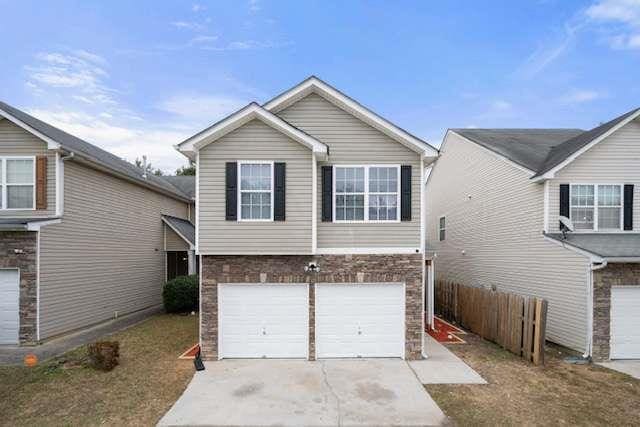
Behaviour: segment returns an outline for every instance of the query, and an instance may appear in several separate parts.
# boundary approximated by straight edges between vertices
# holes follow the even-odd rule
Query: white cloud
[[[585,15],[593,22],[602,25],[615,25],[608,30],[615,34],[608,38],[611,47],[615,49],[640,49],[640,0],[601,0],[591,6],[585,11]]]
[[[249,0],[248,4],[249,10],[251,13],[255,13],[261,10],[261,6],[259,0]]]
[[[194,5],[193,3],[191,10],[194,12],[200,12],[206,10],[206,7],[200,4],[196,3]]]
[[[205,26],[197,22],[191,21],[173,21],[175,22],[171,22],[171,25],[177,28],[182,29],[194,31],[201,31],[205,30]]]
[[[583,90],[575,89],[570,91],[559,98],[559,101],[564,104],[578,104],[593,101],[603,97],[603,94],[593,90]]]
[[[190,122],[196,123],[202,126],[212,123],[241,108],[247,104],[247,100],[233,97],[212,95],[186,94],[179,94],[171,97],[162,102],[157,108],[180,117]]]
[[[28,77],[27,86],[33,89],[37,88],[42,89],[46,87],[77,91],[76,96],[80,97],[86,101],[107,104],[115,104],[114,98],[115,90],[107,86],[104,82],[108,75],[104,68],[106,61],[99,56],[85,51],[72,51],[67,53],[53,52],[44,52],[36,54],[36,64],[25,67]]]

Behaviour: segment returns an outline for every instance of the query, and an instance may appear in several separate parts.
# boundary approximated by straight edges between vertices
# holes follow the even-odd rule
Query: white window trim
[[[236,162],[238,166],[237,179],[237,189],[238,193],[237,202],[237,222],[274,222],[274,196],[275,190],[274,161],[246,160]],[[263,190],[241,190],[241,178],[242,174],[241,172],[243,164],[266,164],[270,165],[271,177],[271,182],[270,197],[271,201],[270,218],[266,219],[243,219],[241,207],[242,192],[258,192],[262,193],[267,191]]]
[[[587,233],[600,231],[605,232],[617,232],[624,231],[624,184],[616,183],[608,183],[576,182],[570,183],[569,204],[569,216],[573,222],[572,213],[573,206],[572,202],[573,186],[594,186],[594,203],[593,207],[594,211],[594,225],[592,229],[577,229],[573,232],[580,233]],[[620,207],[620,226],[617,228],[606,228],[600,229],[598,223],[598,213],[599,209],[598,190],[598,186],[618,186],[620,189],[621,200]],[[602,206],[605,207],[614,207],[612,206]]]
[[[441,242],[445,241],[446,240],[446,215],[441,215],[443,216],[438,217],[438,241]],[[441,228],[441,219],[445,219],[445,224],[444,228]],[[444,237],[442,240],[440,237],[442,231],[444,231],[445,233]]]
[[[334,223],[397,223],[401,222],[401,169],[399,164],[360,164],[352,165],[344,164],[332,165],[332,215]],[[336,220],[336,168],[364,168],[364,220]],[[369,195],[386,194],[391,193],[369,193],[369,168],[397,168],[397,182],[396,205],[396,220],[369,220]],[[346,193],[349,194],[361,194],[359,193]]]
[[[36,210],[36,156],[0,156],[0,161],[2,168],[2,176],[0,176],[0,194],[1,200],[0,207],[0,211],[27,211]],[[33,184],[22,184],[17,183],[11,184],[7,184],[7,160],[32,160],[33,168],[32,167]],[[32,198],[33,204],[31,208],[7,208],[7,186],[26,186],[31,185],[33,188],[33,196]]]

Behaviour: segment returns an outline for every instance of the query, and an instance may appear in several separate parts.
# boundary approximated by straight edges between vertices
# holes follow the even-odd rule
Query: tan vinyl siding
[[[0,210],[0,217],[34,217],[51,216],[55,215],[55,205],[56,197],[55,193],[56,179],[56,158],[55,153],[47,150],[47,143],[6,119],[0,120],[0,157],[5,156],[28,156],[47,155],[47,210]]]
[[[200,254],[311,254],[311,178],[312,158],[310,149],[293,140],[259,120],[253,120],[200,150],[199,155],[199,222],[198,226],[199,250]],[[286,163],[286,221],[267,221],[254,222],[225,221],[225,163],[243,160],[260,160]]]
[[[559,231],[559,185],[563,183],[616,184],[634,184],[634,231],[640,231],[640,119],[636,119],[611,135],[584,153],[556,174],[556,178],[549,181],[549,228],[551,232]]]
[[[313,136],[329,146],[329,162],[320,162],[318,168],[318,228],[317,244],[319,249],[329,248],[407,247],[416,249],[420,247],[420,160],[419,155],[316,94],[310,94],[277,114],[285,120]],[[412,221],[395,223],[330,223],[321,221],[321,166],[340,164],[392,164],[412,166]]]
[[[427,186],[427,247],[437,253],[435,267],[437,280],[447,280],[488,287],[494,285],[500,290],[545,297],[549,302],[547,339],[580,351],[585,351],[587,329],[588,259],[543,239],[543,185],[531,182],[528,174],[470,142],[466,142],[454,134],[450,134],[443,151],[429,179]],[[446,238],[442,243],[438,238],[438,220],[443,214],[446,218]]]
[[[162,214],[185,218],[187,214],[186,204],[82,165],[74,161],[66,161],[65,166],[65,211],[62,223],[42,227],[40,241],[40,297],[41,339],[112,318],[116,311],[120,315],[160,304],[165,268]]]
[[[176,233],[175,231],[165,224],[165,251],[189,251],[189,244]]]

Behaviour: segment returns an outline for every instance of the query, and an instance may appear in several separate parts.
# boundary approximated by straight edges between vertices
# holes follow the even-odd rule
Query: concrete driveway
[[[426,391],[406,362],[399,360],[379,359],[359,360],[331,360],[314,362],[286,360],[234,360],[206,363],[206,370],[195,374],[186,391],[159,423],[160,426],[195,425],[226,426],[373,426],[425,426],[442,424],[447,418]]]

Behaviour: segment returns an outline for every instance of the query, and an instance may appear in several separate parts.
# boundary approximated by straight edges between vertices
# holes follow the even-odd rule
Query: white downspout
[[[588,322],[588,329],[586,346],[586,350],[583,356],[585,359],[591,357],[592,353],[593,335],[593,310],[594,304],[593,302],[594,298],[593,291],[594,293],[593,280],[593,272],[607,267],[608,263],[607,260],[603,260],[599,263],[597,265],[595,260],[591,260],[591,262],[588,274],[588,287],[587,308],[588,314],[587,318]]]

